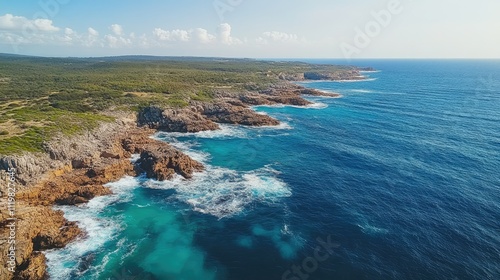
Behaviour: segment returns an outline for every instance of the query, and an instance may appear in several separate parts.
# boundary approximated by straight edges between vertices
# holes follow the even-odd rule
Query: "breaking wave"
[[[194,174],[192,179],[186,180],[180,176],[176,176],[173,180],[161,182],[155,181],[149,181],[146,186],[157,189],[172,189],[177,192],[171,197],[190,205],[194,211],[215,216],[219,218],[229,217],[244,212],[245,208],[251,204],[256,202],[267,203],[273,203],[284,197],[288,197],[292,194],[286,183],[275,177],[279,173],[270,167],[266,167],[252,171],[246,172],[240,172],[224,168],[206,165],[206,171]]]
[[[243,128],[239,126],[233,126],[223,125],[221,131],[213,131],[189,134],[175,133],[158,133],[156,138],[167,142],[196,160],[202,162],[205,166],[205,170],[194,174],[192,179],[187,180],[180,176],[176,176],[173,180],[161,182],[150,180],[146,185],[151,188],[160,189],[171,189],[177,192],[171,197],[190,205],[193,210],[221,218],[233,216],[244,212],[245,208],[254,203],[275,203],[281,198],[292,196],[287,184],[278,178],[279,172],[268,165],[252,171],[238,171],[210,164],[210,154],[197,150],[196,138],[249,138],[249,132],[254,129],[264,130],[269,129],[292,129],[287,123],[283,123],[279,126],[272,127]],[[181,139],[182,141],[176,138],[191,136],[190,140]]]
[[[111,217],[104,217],[101,214],[105,208],[114,203],[131,201],[133,197],[133,189],[140,187],[140,180],[144,180],[144,178],[136,178],[127,176],[116,182],[105,185],[113,191],[112,195],[103,196],[94,198],[84,205],[76,206],[58,206],[54,208],[63,211],[66,219],[70,221],[75,221],[81,229],[85,232],[85,236],[67,245],[65,248],[46,251],[45,255],[48,261],[48,268],[51,279],[62,280],[77,278],[84,274],[89,269],[95,270],[99,267],[90,267],[88,262],[91,262],[92,254],[104,247],[107,242],[116,238],[121,231],[123,227],[119,219]],[[106,266],[106,258],[101,265]]]

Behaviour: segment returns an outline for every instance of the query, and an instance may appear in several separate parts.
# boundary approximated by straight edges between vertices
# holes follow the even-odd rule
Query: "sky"
[[[46,56],[74,56],[78,57],[128,55],[203,56],[263,58],[500,58],[500,1],[494,0],[266,0],[83,0],[0,0],[0,53],[7,53]]]

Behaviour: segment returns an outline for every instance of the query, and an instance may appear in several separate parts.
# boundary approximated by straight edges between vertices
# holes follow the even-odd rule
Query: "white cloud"
[[[146,34],[142,34],[138,39],[138,43],[140,47],[147,48],[151,47],[151,42],[147,35]]]
[[[190,40],[190,38],[189,31],[183,30],[178,29],[170,31],[161,29],[162,28],[155,28],[153,32],[153,33],[158,40],[164,41],[168,41],[177,42],[175,41],[186,42]]]
[[[23,17],[15,16],[11,14],[7,14],[3,16],[0,16],[0,29],[9,30],[22,29],[23,25],[27,22],[27,19]]]
[[[89,35],[93,37],[97,37],[99,36],[99,32],[97,31],[91,27],[89,27],[88,30],[87,29]]]
[[[298,35],[275,31],[270,31],[272,32],[264,32],[261,37],[257,38],[257,43],[262,44],[266,44],[270,42],[268,41],[277,42],[296,42],[300,41]]]
[[[120,24],[113,24],[108,26],[109,31],[104,33],[100,32],[94,27],[89,27],[85,30],[78,31],[69,27],[56,27],[51,20],[45,19],[28,20],[24,17],[8,14],[0,17],[0,42],[18,45],[62,46],[81,47],[83,51],[95,50],[97,52],[101,52],[107,49],[142,48],[159,50],[165,47],[174,52],[181,53],[188,53],[192,50],[201,51],[205,53],[217,53],[223,46],[227,46],[226,51],[232,50],[237,51],[239,46],[246,46],[250,47],[255,40],[246,38],[243,40],[233,37],[233,30],[230,24],[224,23],[217,26],[215,32],[211,32],[206,28],[178,29],[169,30],[160,28],[153,29],[152,33],[127,33]],[[293,36],[285,36],[281,34],[269,32],[260,35],[267,40],[271,38],[284,40],[293,39]],[[25,32],[26,25],[29,29]]]
[[[69,36],[74,34],[75,32],[70,28],[65,28],[65,35],[68,35]]]
[[[123,27],[121,25],[117,24],[112,24],[110,27],[110,28],[115,35],[120,36],[123,34]]]
[[[66,43],[72,43],[76,35],[75,31],[70,28],[65,28],[64,30],[64,34],[61,38],[62,41]]]
[[[192,32],[194,37],[198,42],[203,43],[209,43],[215,40],[217,38],[213,35],[209,34],[207,30],[205,29],[199,28],[197,28]]]
[[[60,30],[60,28],[53,25],[52,20],[46,19],[38,19],[30,20],[24,17],[20,16],[15,16],[11,14],[5,14],[4,16],[0,16],[0,29],[6,30],[19,31],[27,31],[34,32],[32,31],[52,32],[56,32]]]
[[[114,48],[123,47],[131,44],[132,42],[129,38],[125,38],[120,36],[117,37],[112,35],[107,34],[109,35],[104,36],[104,39],[106,43],[110,48]]]
[[[219,41],[224,44],[227,45],[241,44],[242,43],[241,40],[238,39],[231,36],[232,27],[227,23],[224,23],[219,25]]]
[[[17,45],[25,43],[29,43],[23,36],[19,36],[19,35],[6,32],[0,32],[0,42],[3,42],[8,43],[13,45]]]
[[[89,47],[94,46],[99,40],[99,32],[91,27],[90,26],[87,30],[87,33],[82,40],[81,39],[83,45]]]
[[[161,45],[161,42],[179,42],[197,44],[206,44],[218,42],[224,45],[235,45],[244,43],[240,39],[233,37],[231,33],[232,29],[230,25],[225,23],[218,26],[218,36],[209,33],[209,31],[203,28],[197,28],[189,30],[183,30],[179,29],[173,30],[165,30],[161,28],[155,28],[153,31],[154,39],[156,39],[158,45]]]
[[[189,36],[189,32],[184,30],[175,30],[171,31],[171,33],[172,38],[176,41],[189,41],[190,37]]]
[[[37,19],[33,21],[33,25],[36,26],[34,27],[41,31],[53,32],[61,30],[60,29],[60,28],[53,26],[52,20],[46,19]]]

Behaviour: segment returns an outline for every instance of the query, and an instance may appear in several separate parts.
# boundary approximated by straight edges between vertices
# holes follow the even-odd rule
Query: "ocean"
[[[168,142],[206,165],[206,170],[188,181],[179,178],[166,182],[157,182],[143,178],[126,177],[109,185],[115,194],[96,198],[84,205],[59,207],[69,220],[77,221],[89,234],[64,248],[46,252],[51,279],[225,279],[246,280],[287,279],[292,280],[329,279],[500,279],[500,60],[353,60],[350,64],[375,67],[378,72],[362,73],[368,77],[366,81],[346,82],[321,81],[301,83],[305,87],[340,93],[342,98],[307,97],[315,105],[304,108],[290,106],[254,107],[258,112],[272,116],[283,122],[281,126],[259,128],[224,125],[220,131],[191,134],[159,133],[154,137]],[[334,63],[339,61],[316,60],[315,63]]]

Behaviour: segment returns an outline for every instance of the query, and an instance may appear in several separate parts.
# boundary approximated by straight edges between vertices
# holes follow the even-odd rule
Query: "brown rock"
[[[161,181],[172,179],[175,174],[179,174],[185,178],[191,178],[194,172],[203,170],[203,165],[200,163],[192,159],[188,156],[176,150],[170,146],[163,145],[159,145],[156,147],[150,147],[142,152],[139,160],[137,161],[136,166],[141,172],[145,172],[148,178],[152,178]]]
[[[198,113],[187,108],[183,109],[174,109],[164,110],[160,108],[152,106],[144,109],[138,114],[138,124],[141,126],[147,126],[150,128],[170,132],[196,132],[210,130],[215,130],[220,129],[218,125],[212,121],[209,120]]]
[[[30,205],[21,200],[17,202],[16,225],[16,257],[15,261],[16,269],[16,279],[44,279],[35,277],[41,277],[45,271],[45,264],[40,262],[45,260],[33,251],[40,249],[45,249],[60,248],[82,233],[75,223],[66,221],[62,211],[54,211],[51,207]],[[2,254],[0,260],[4,264],[8,263],[6,258],[8,249],[7,243],[0,243],[0,250]],[[7,270],[3,264],[0,268],[0,274],[8,275],[7,280],[15,276]],[[0,236],[6,236],[9,230],[3,224],[0,228]],[[32,269],[35,267],[39,267],[39,269]]]
[[[33,252],[26,262],[26,263],[21,266],[20,272],[16,273],[16,275],[12,278],[15,280],[44,280],[49,278],[46,272],[45,265],[46,259],[44,254],[40,252]]]
[[[116,153],[114,153],[107,151],[103,151],[102,153],[101,151],[100,157],[102,158],[111,159],[109,158],[115,159],[119,159],[121,157],[120,154]]]
[[[77,169],[90,168],[88,167],[92,166],[92,159],[90,158],[79,158],[77,159],[73,159],[71,164],[72,166],[72,168]]]
[[[279,125],[279,121],[269,116],[256,113],[256,112],[248,108],[241,106],[235,106],[226,102],[220,102],[218,103],[207,103],[203,104],[197,108],[205,116],[209,119],[215,122],[221,123],[234,124],[246,125],[251,126],[272,126]]]

